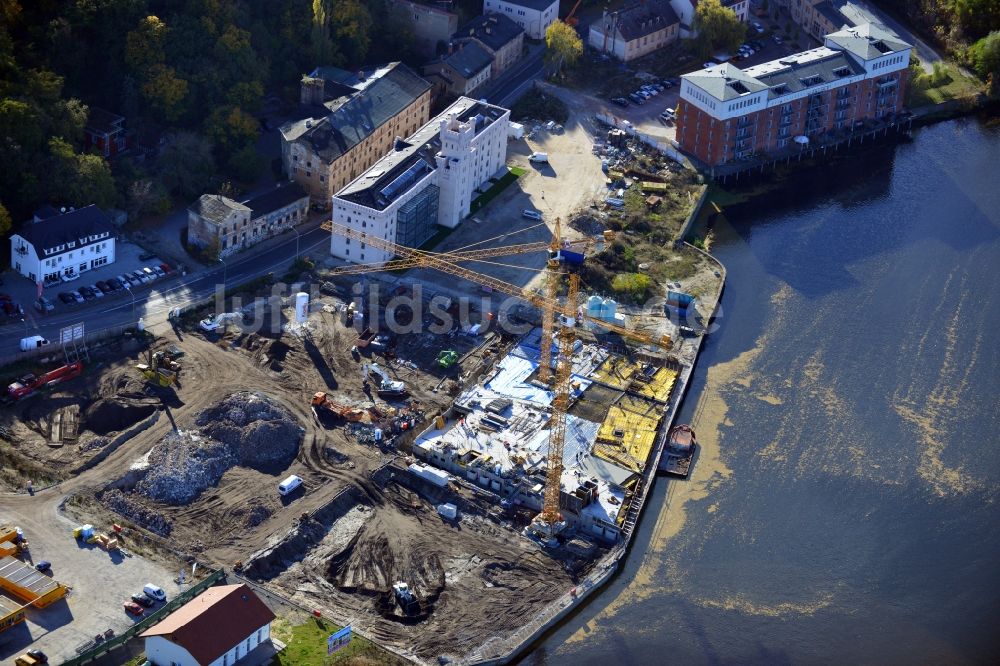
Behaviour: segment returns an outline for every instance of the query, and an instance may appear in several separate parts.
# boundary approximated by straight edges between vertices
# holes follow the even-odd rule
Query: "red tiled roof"
[[[141,637],[161,636],[185,649],[201,664],[210,664],[251,634],[252,632],[275,619],[274,613],[244,584],[211,587],[141,635]]]

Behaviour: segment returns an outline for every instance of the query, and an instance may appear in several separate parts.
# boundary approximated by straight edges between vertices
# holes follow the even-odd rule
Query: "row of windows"
[[[72,251],[65,255],[56,258],[48,259],[43,262],[43,265],[47,267],[53,267],[57,265],[57,263],[63,263],[64,256],[69,260],[72,260],[74,256],[74,252]],[[91,254],[102,252],[107,247],[108,243],[106,241],[89,246],[89,250]],[[81,256],[86,252],[86,248],[79,251]]]
[[[903,62],[905,55],[900,55],[885,61],[873,64],[873,70],[881,69],[887,66],[895,64],[899,64]]]

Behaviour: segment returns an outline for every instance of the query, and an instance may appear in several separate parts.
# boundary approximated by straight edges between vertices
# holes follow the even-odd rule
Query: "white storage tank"
[[[298,292],[295,296],[295,314],[296,322],[300,324],[305,323],[308,317],[309,309],[309,294],[305,292]]]

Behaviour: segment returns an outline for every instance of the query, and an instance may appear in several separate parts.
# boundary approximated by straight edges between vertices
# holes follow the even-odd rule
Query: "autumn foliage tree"
[[[701,57],[705,57],[719,50],[730,52],[736,51],[746,36],[746,25],[742,23],[732,10],[721,5],[719,0],[700,0],[695,10],[694,26],[697,32],[696,47]]]
[[[546,29],[546,44],[547,48],[546,57],[554,73],[557,77],[561,74],[564,67],[572,67],[583,53],[582,41],[573,28],[560,20],[556,20]]]

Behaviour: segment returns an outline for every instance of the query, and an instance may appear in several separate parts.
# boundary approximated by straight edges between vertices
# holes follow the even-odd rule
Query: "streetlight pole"
[[[297,261],[299,257],[299,245],[300,233],[296,227],[292,228],[296,235],[296,249],[295,260]]]
[[[129,286],[125,286],[125,288],[129,293],[131,297],[132,301],[132,317],[135,321],[135,298],[134,293]]]
[[[223,263],[224,271],[223,284],[223,288],[225,288],[225,286],[227,279],[227,268],[228,268],[226,263],[222,257],[219,257],[219,262]]]

